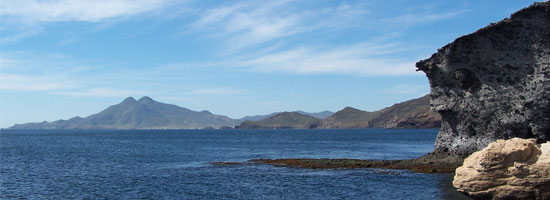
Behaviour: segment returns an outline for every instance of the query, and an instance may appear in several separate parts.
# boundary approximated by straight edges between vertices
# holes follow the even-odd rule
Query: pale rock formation
[[[514,138],[509,140],[498,140],[490,144],[484,149],[474,153],[464,160],[463,165],[456,169],[456,174],[454,178],[453,185],[458,191],[463,192],[477,199],[536,199],[541,200],[550,199],[550,141],[541,145],[537,145],[535,139],[526,139]]]

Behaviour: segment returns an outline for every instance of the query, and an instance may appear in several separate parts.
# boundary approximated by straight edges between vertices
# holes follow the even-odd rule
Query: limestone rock
[[[507,139],[515,137],[526,138],[535,138],[539,144],[550,140],[550,2],[546,1],[534,4],[515,13],[509,18],[488,26],[473,33],[459,38],[440,49],[428,59],[420,61],[416,65],[419,70],[425,72],[430,82],[431,90],[431,107],[442,116],[442,126],[435,145],[435,153],[446,156],[464,157],[487,146],[491,142],[500,139]]]
[[[474,153],[464,160],[464,164],[460,167],[456,169],[456,174],[454,178],[453,185],[458,191],[463,192],[477,199],[550,199],[550,142],[543,144],[539,147],[536,143],[535,139],[526,139],[515,138],[508,140],[498,140],[490,144],[484,149]]]

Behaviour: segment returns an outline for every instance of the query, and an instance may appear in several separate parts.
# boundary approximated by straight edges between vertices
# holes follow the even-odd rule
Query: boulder
[[[417,68],[425,73],[429,80],[431,89],[431,108],[442,116],[442,126],[436,140],[434,154],[445,157],[454,156],[461,159],[485,147],[490,143],[498,139],[508,139],[516,137],[525,138],[535,138],[539,144],[550,140],[550,1],[536,3],[513,14],[508,18],[479,30],[471,34],[458,38],[453,42],[441,48],[428,59],[420,61],[416,64]]]
[[[490,144],[484,149],[474,153],[464,160],[463,165],[456,169],[453,185],[459,191],[467,194],[476,199],[550,199],[550,141],[539,146],[534,139],[526,139],[514,138],[509,140],[498,140]]]

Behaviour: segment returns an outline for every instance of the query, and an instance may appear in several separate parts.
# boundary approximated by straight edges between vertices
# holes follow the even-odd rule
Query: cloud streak
[[[355,8],[344,5],[334,8],[330,7],[318,8],[306,5],[299,1],[288,0],[282,1],[262,1],[260,2],[252,1],[237,3],[232,5],[216,7],[208,10],[193,23],[191,24],[190,29],[195,32],[207,32],[207,37],[220,38],[226,38],[227,44],[227,48],[234,51],[264,43],[293,36],[295,35],[325,28],[336,29],[343,25],[349,25],[352,19],[361,19],[359,16],[367,14],[364,8]],[[343,20],[349,20],[343,24]]]
[[[404,14],[390,19],[384,20],[385,23],[389,23],[394,25],[398,24],[400,25],[409,26],[418,24],[435,22],[445,20],[467,12],[467,10],[459,10],[459,11],[440,13],[433,13],[417,14],[419,13],[413,14]]]
[[[74,22],[103,23],[108,20],[123,19],[147,13],[151,13],[162,10],[179,3],[174,0],[96,0],[94,1],[86,0],[16,0],[14,1],[3,1],[0,7],[0,17],[2,20],[2,26],[0,26],[0,31],[3,35],[0,39],[0,44],[12,43],[28,37],[38,35],[43,31],[45,24],[59,22]]]
[[[365,76],[387,76],[410,75],[420,75],[414,69],[415,60],[405,60],[393,58],[392,54],[411,50],[408,48],[403,48],[401,44],[395,43],[382,44],[366,42],[354,45],[329,48],[315,47],[300,47],[268,54],[262,56],[236,61],[233,65],[252,69],[258,72],[283,72],[299,74],[320,74],[324,73],[333,74],[349,74]]]
[[[4,1],[0,7],[0,16],[7,17],[15,17],[25,21],[53,22],[66,21],[98,22],[107,19],[129,16],[151,11],[166,7],[172,2],[165,0],[98,0],[94,1],[82,0],[49,0],[45,1],[31,0],[19,0],[15,1]]]
[[[430,10],[411,15],[409,11],[397,11],[397,15],[388,16],[374,20],[370,16],[377,11],[372,9],[370,4],[355,3],[349,4],[344,2],[336,5],[313,6],[312,2],[287,0],[283,1],[241,2],[212,8],[207,10],[192,23],[189,28],[191,32],[206,33],[202,36],[217,40],[222,44],[222,57],[229,57],[201,64],[203,66],[233,66],[264,73],[275,72],[282,72],[298,74],[319,74],[323,73],[350,74],[365,76],[394,76],[422,74],[415,71],[414,64],[419,58],[403,56],[402,54],[411,54],[413,41],[400,41],[401,32],[409,26],[445,20],[457,16],[465,11],[438,13]],[[331,38],[332,34],[342,36],[340,31],[348,32],[351,28],[368,34],[359,41],[336,43],[332,41],[345,41],[345,38]],[[305,36],[314,32],[313,39]]]

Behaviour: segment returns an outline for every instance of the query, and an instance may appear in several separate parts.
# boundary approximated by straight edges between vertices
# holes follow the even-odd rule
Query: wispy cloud
[[[398,16],[397,17],[384,20],[385,23],[389,23],[393,25],[401,25],[410,26],[423,23],[428,23],[445,20],[467,12],[469,10],[460,10],[458,11],[449,12],[441,13],[419,13],[411,14],[411,13]]]
[[[409,50],[396,43],[381,44],[368,42],[349,46],[326,48],[317,47],[319,48],[304,47],[287,50],[236,62],[235,65],[250,68],[256,71],[265,72],[285,72],[301,74],[314,74],[325,73],[348,74],[367,76],[409,75],[420,74],[414,70],[414,66],[415,60],[402,60],[391,57],[391,54]]]
[[[32,0],[18,0],[16,1],[3,1],[0,7],[0,16],[5,17],[15,17],[27,21],[40,21],[45,22],[68,21],[74,21],[97,22],[107,19],[134,15],[162,8],[172,3],[166,0],[97,0],[93,1],[85,0],[48,0],[44,1]]]
[[[80,22],[99,23],[110,24],[105,21],[111,20],[128,18],[134,16],[155,12],[169,7],[180,2],[173,0],[97,0],[93,1],[87,0],[17,0],[15,1],[2,1],[0,8],[0,17],[2,21],[0,28],[2,35],[0,39],[0,44],[4,44],[18,41],[22,39],[40,34],[43,30],[43,25],[48,23],[57,22]]]
[[[433,9],[425,10],[417,14],[411,14],[407,11],[400,10],[393,16],[387,16],[383,18],[371,19],[371,4],[351,3],[343,2],[336,6],[332,5],[314,6],[309,1],[300,1],[287,0],[283,1],[241,2],[210,8],[188,27],[193,32],[205,33],[206,37],[213,38],[219,41],[223,44],[222,56],[231,57],[201,64],[203,66],[235,66],[253,70],[257,72],[284,72],[300,74],[310,74],[327,73],[350,74],[366,76],[389,76],[422,74],[414,71],[414,64],[418,58],[399,55],[406,52],[410,54],[413,41],[399,41],[400,33],[409,26],[443,20],[459,15],[464,11],[444,13],[436,13]],[[336,39],[329,36],[350,28],[355,28],[368,34],[360,40],[347,43],[340,43],[346,40],[342,38]],[[318,37],[315,42],[305,36],[310,33],[315,33],[314,37]]]
[[[226,6],[216,7],[208,10],[189,26],[191,30],[201,32],[208,32],[207,37],[226,38],[228,48],[232,50],[244,48],[287,37],[324,28],[338,29],[338,27],[347,24],[352,24],[350,19],[360,19],[359,15],[364,15],[368,13],[364,8],[355,8],[344,4],[338,7],[328,7],[322,8],[312,7],[310,8],[302,6],[300,1],[284,0],[285,1],[256,1],[242,2]],[[348,20],[345,24],[343,20]]]

